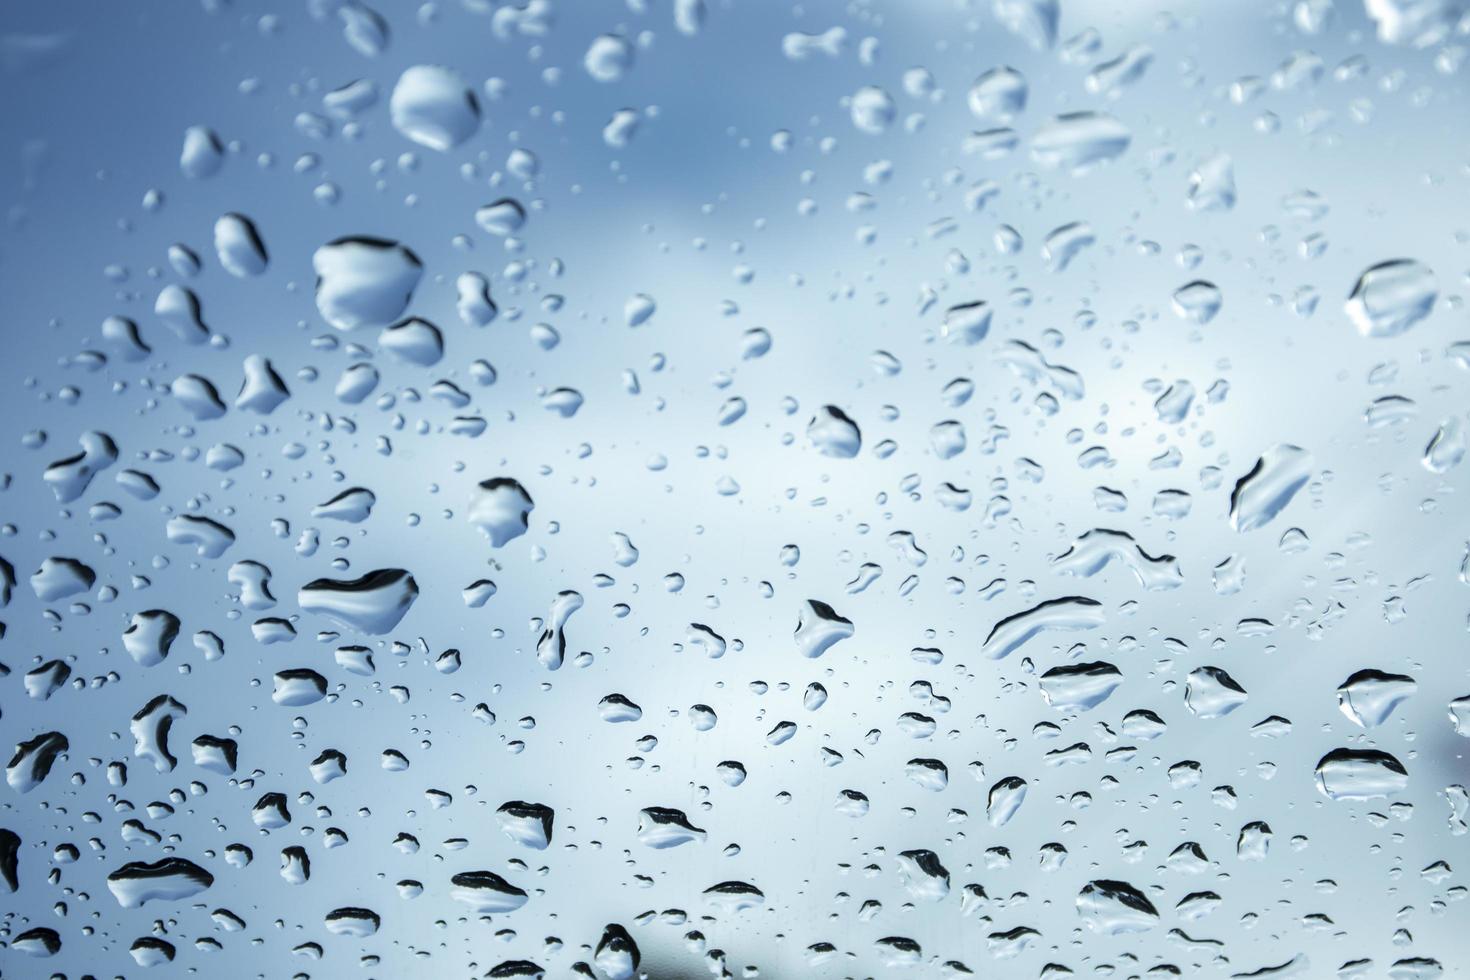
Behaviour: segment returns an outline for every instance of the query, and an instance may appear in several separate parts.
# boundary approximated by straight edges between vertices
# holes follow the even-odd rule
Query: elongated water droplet
[[[317,579],[302,587],[298,594],[298,604],[304,612],[321,614],[350,629],[376,635],[386,634],[395,628],[420,594],[412,575],[404,569],[379,569],[352,580]]]

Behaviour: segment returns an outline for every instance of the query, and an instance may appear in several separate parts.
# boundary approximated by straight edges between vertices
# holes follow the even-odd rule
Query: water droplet
[[[476,98],[457,73],[446,67],[434,65],[416,65],[404,70],[391,93],[389,106],[393,126],[400,134],[418,144],[445,153],[476,135],[480,122],[480,110]]]
[[[623,36],[612,34],[604,34],[595,38],[588,47],[583,59],[584,68],[594,80],[603,83],[620,82],[633,67],[635,52],[633,45]]]
[[[1345,313],[1363,337],[1388,338],[1401,335],[1430,314],[1438,297],[1438,287],[1435,275],[1426,265],[1411,259],[1396,259],[1377,264],[1367,269],[1360,275],[1345,304]]]
[[[1317,764],[1315,771],[1319,791],[1333,800],[1359,801],[1395,795],[1408,787],[1408,774],[1402,764],[1393,756],[1380,750],[1338,748],[1324,755]]]
[[[317,276],[316,305],[322,317],[339,330],[351,330],[361,326],[388,326],[405,311],[422,274],[423,265],[415,254],[396,242],[377,238],[350,237],[335,240],[317,249],[313,256],[313,266]]]
[[[376,635],[391,632],[406,614],[420,593],[412,574],[402,569],[379,569],[352,580],[317,579],[302,587],[298,594],[298,604],[304,612],[321,614],[349,629]]]
[[[1124,153],[1131,142],[1131,131],[1114,117],[1102,112],[1084,111],[1059,115],[1041,127],[1031,139],[1032,158],[1044,167],[1080,174],[1112,161]]]
[[[1230,525],[1238,532],[1253,530],[1270,522],[1285,508],[1308,481],[1315,467],[1315,461],[1308,451],[1282,442],[1263,454],[1252,469],[1237,481],[1231,496],[1230,511]]]

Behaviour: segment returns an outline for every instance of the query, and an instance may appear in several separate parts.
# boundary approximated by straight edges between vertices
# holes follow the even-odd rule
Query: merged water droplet
[[[1308,481],[1315,467],[1315,460],[1309,452],[1294,445],[1280,443],[1265,452],[1252,469],[1237,481],[1231,496],[1229,519],[1232,527],[1239,532],[1253,530],[1270,522],[1285,508]]]
[[[1339,748],[1333,750],[1322,757],[1314,769],[1319,790],[1334,801],[1358,801],[1393,796],[1408,787],[1408,772],[1394,756],[1380,750]]]
[[[411,251],[395,241],[365,237],[348,237],[335,240],[317,249],[312,258],[316,277],[316,306],[322,317],[339,330],[350,330],[363,326],[387,326],[401,316],[408,306],[423,271],[422,261]]]
[[[1106,935],[1118,935],[1146,931],[1158,924],[1159,914],[1154,906],[1145,895],[1132,885],[1122,881],[1110,880],[1095,880],[1087,883],[1077,895],[1076,909],[1089,930]]]
[[[297,603],[304,612],[321,614],[349,629],[375,635],[381,635],[392,631],[407,613],[419,595],[419,589],[412,575],[404,569],[378,569],[355,579],[345,580],[321,578],[308,583],[298,591]]]
[[[798,651],[805,657],[814,659],[823,655],[835,644],[854,635],[855,628],[852,622],[839,614],[829,604],[813,599],[808,599],[803,603],[794,635]]]
[[[1363,669],[1352,674],[1337,687],[1338,706],[1348,718],[1361,727],[1372,728],[1383,724],[1399,705],[1417,692],[1417,682],[1410,676],[1387,673],[1374,669]]]
[[[194,862],[178,857],[169,857],[153,862],[130,862],[109,873],[106,886],[123,908],[138,908],[150,901],[177,902],[191,898],[210,888],[214,881],[214,876]]]
[[[1109,114],[1093,111],[1081,111],[1059,115],[1041,127],[1031,139],[1031,156],[1038,164],[1051,169],[1059,169],[1079,174],[1114,160],[1128,150],[1133,134],[1124,124]]]
[[[1042,602],[1031,608],[1000,620],[991,630],[982,647],[982,654],[989,659],[1001,659],[1014,652],[1034,637],[1046,631],[1055,630],[1069,632],[1094,629],[1106,621],[1102,605],[1095,600],[1085,597],[1065,597]]]

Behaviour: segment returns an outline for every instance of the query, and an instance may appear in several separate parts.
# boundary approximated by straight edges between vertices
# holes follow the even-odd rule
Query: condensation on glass
[[[1285,0],[1269,3],[1066,0],[630,0],[198,1],[172,4],[10,4],[0,16],[4,455],[0,455],[0,738],[11,747],[0,797],[0,962],[6,976],[790,978],[995,977],[1429,978],[1467,973],[1470,552],[1466,476],[1470,239],[1466,69],[1470,23],[1461,0]]]

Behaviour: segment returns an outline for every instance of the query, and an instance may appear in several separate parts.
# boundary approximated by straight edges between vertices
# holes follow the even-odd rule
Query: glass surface
[[[1016,977],[1449,977],[1469,975],[1470,556],[1466,477],[1470,254],[1470,22],[1459,0],[807,0],[368,0],[120,2],[8,3],[0,13],[0,297],[0,471],[0,739],[15,747],[0,788],[0,972],[6,977]]]

